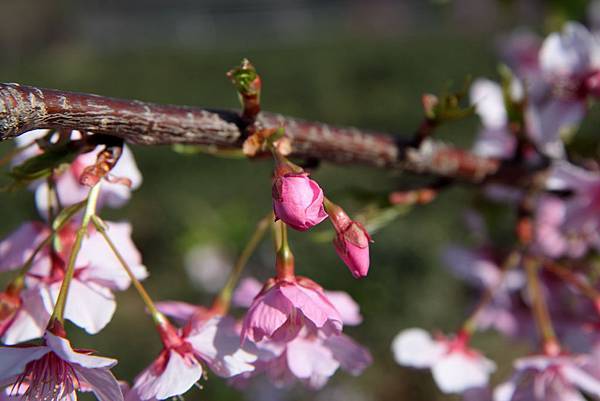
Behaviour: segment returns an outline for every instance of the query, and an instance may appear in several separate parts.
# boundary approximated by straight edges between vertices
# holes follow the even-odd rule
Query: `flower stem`
[[[477,321],[482,311],[493,299],[496,292],[502,285],[508,271],[517,266],[521,259],[521,253],[517,250],[513,250],[506,258],[500,269],[500,276],[498,280],[494,285],[487,288],[478,304],[462,326],[461,331],[469,335],[473,334],[477,327]]]
[[[129,277],[131,281],[151,315],[156,325],[163,327],[168,321],[164,315],[157,309],[153,301],[141,283],[133,273],[130,267],[124,258],[106,232],[106,227],[102,220],[97,216],[93,216],[92,221],[97,231],[101,234],[113,253],[117,258]]]
[[[261,219],[257,224],[253,234],[238,258],[231,272],[225,285],[215,299],[213,305],[213,309],[218,309],[219,312],[225,314],[229,310],[232,294],[249,259],[263,238],[273,219],[273,213],[271,212]]]
[[[92,187],[87,198],[86,206],[81,225],[77,232],[76,237],[71,252],[64,277],[50,321],[49,325],[54,325],[55,321],[60,323],[64,323],[64,317],[65,309],[69,288],[74,275],[75,265],[78,254],[81,248],[83,238],[87,231],[90,220],[95,213],[96,206],[101,184],[99,183]]]
[[[590,299],[595,302],[600,299],[600,292],[591,285],[589,283],[585,282],[583,278],[578,276],[568,269],[550,260],[546,260],[543,264],[543,267],[565,282],[570,284],[577,288],[582,294]]]
[[[287,225],[282,221],[280,220],[275,223],[280,229],[279,246],[276,253],[276,275],[278,279],[284,280],[293,278],[295,276],[294,269],[294,257],[289,246],[287,232]]]
[[[532,311],[536,321],[543,343],[543,348],[546,354],[553,355],[560,353],[560,346],[555,333],[547,306],[540,284],[538,274],[540,263],[534,259],[529,257],[524,259],[524,264],[527,274],[528,290],[532,305]]]

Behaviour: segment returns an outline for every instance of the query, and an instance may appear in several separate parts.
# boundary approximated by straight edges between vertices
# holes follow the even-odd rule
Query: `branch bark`
[[[240,148],[245,138],[246,125],[238,112],[158,104],[33,87],[16,84],[0,84],[0,140],[11,138],[33,129],[45,128],[58,129],[73,129],[120,137],[131,144],[150,145],[189,144],[214,145],[221,148]],[[264,128],[284,126],[292,144],[292,157],[315,158],[334,163],[355,164],[454,178],[469,182],[479,182],[499,174],[502,169],[499,161],[480,157],[471,153],[431,140],[426,140],[417,148],[411,146],[409,138],[404,142],[389,134],[312,122],[262,111],[255,123]]]

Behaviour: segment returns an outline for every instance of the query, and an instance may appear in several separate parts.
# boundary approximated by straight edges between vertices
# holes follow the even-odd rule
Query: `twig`
[[[235,111],[206,109],[194,107],[165,105],[32,87],[16,84],[0,84],[0,140],[11,138],[33,129],[43,128],[54,129],[74,129],[119,137],[130,143],[145,145],[186,144],[212,145],[224,149],[240,148],[247,134],[244,119]],[[262,127],[275,127],[284,126],[291,141],[292,157],[319,159],[333,163],[359,164],[443,177],[456,178],[463,181],[478,183],[485,179],[495,178],[510,181],[512,177],[524,177],[524,166],[504,166],[497,160],[480,157],[469,152],[427,139],[417,148],[410,146],[410,140],[403,142],[396,137],[385,133],[338,127],[316,122],[312,122],[262,111],[255,122]]]

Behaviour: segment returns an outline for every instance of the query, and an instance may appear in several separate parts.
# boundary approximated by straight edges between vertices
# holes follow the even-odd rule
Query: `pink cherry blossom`
[[[38,400],[76,400],[75,392],[84,386],[90,389],[99,401],[118,401],[123,399],[120,387],[110,370],[118,362],[113,359],[91,355],[92,353],[73,350],[68,339],[46,332],[44,336],[44,344],[40,346],[0,347],[0,359],[2,363],[0,367],[0,386],[7,386],[7,392],[17,394],[22,393],[22,397],[26,400],[34,399]]]
[[[122,155],[110,173],[110,177],[125,178],[130,181],[131,187],[119,182],[111,180],[105,180],[98,202],[98,207],[105,205],[112,207],[120,207],[129,200],[132,189],[137,189],[141,184],[142,178],[129,147],[124,146]],[[92,165],[96,162],[96,157],[103,147],[98,145],[93,151],[79,155],[70,165],[67,169],[55,176],[55,184],[62,206],[68,206],[80,202],[88,196],[89,188],[80,184],[79,179],[85,167]],[[49,198],[47,180],[40,180],[34,184],[36,203],[38,210],[42,216],[47,216],[49,206],[48,202]],[[35,140],[47,136],[48,130],[34,130],[17,137],[16,141],[18,146],[26,146],[32,144]],[[26,158],[36,156],[44,151],[35,143],[21,153],[15,162],[23,162]],[[77,131],[72,131],[71,139],[80,139],[82,134]]]
[[[240,346],[240,327],[232,317],[223,315],[221,311],[214,307],[210,308],[174,301],[164,301],[156,304],[157,308],[163,313],[178,322],[182,323],[183,327],[181,331],[186,339],[193,345],[195,353],[202,361],[206,362],[213,372],[222,377],[231,377],[254,369],[251,363],[257,359],[252,346]]]
[[[571,258],[579,258],[583,256],[587,250],[589,245],[588,236],[583,232],[579,232],[569,229],[567,225],[567,201],[553,196],[548,195],[540,197],[536,209],[534,224],[534,238],[536,249],[544,255],[553,258],[557,258],[563,256],[567,256]]]
[[[600,69],[600,42],[581,24],[573,22],[568,22],[561,33],[552,33],[545,39],[539,52],[540,84],[535,92],[530,91],[530,100],[524,115],[528,132],[543,152],[552,157],[561,158],[565,155],[561,139],[561,135],[577,128],[586,113],[586,95],[596,96],[599,87],[598,73]]]
[[[443,393],[461,393],[468,389],[486,386],[490,375],[496,368],[494,363],[476,351],[468,347],[466,336],[460,335],[454,338],[439,337],[434,339],[426,331],[416,328],[412,328],[399,333],[393,341],[392,348],[396,362],[402,365],[417,368],[427,368],[431,369],[435,382]]]
[[[296,338],[290,341],[276,341],[264,340],[256,343],[256,353],[259,359],[255,362],[256,370],[235,379],[235,384],[241,384],[263,371],[277,387],[285,387],[299,380],[309,387],[315,389],[322,388],[339,367],[353,375],[359,375],[373,361],[369,351],[344,334],[325,336],[311,333],[306,329],[301,329]],[[338,311],[344,324],[351,325],[361,324],[362,319],[358,305],[347,293],[340,291],[324,291],[325,295]],[[250,306],[253,299],[261,290],[261,284],[253,278],[243,279],[234,294],[234,301],[240,306]]]
[[[522,400],[535,401],[561,401],[566,400],[581,401],[585,399],[581,393],[584,393],[595,398],[600,397],[600,379],[591,372],[597,366],[590,356],[560,356],[533,356],[519,359],[514,363],[515,372],[510,380],[497,387],[494,392],[494,401],[518,401]]]
[[[481,309],[476,318],[477,327],[482,330],[493,328],[506,335],[515,336],[524,330],[523,323],[529,319],[523,319],[523,311],[516,306],[521,304],[518,292],[524,287],[525,279],[523,272],[514,268],[504,273],[489,250],[484,248],[476,249],[469,249],[453,245],[445,247],[442,257],[446,265],[453,274],[481,291],[491,290],[494,294],[490,302]],[[525,315],[529,318],[529,311],[525,311]]]
[[[85,238],[75,266],[75,274],[69,290],[69,295],[65,311],[65,317],[91,334],[97,333],[108,324],[114,314],[116,303],[112,291],[128,289],[130,280],[117,259],[100,234],[91,229],[89,236]],[[52,312],[58,295],[75,235],[76,227],[74,222],[64,227],[58,234],[57,239],[62,247],[58,252],[51,246],[45,247],[39,252],[26,276],[26,289],[21,292],[21,305],[10,325],[3,330],[2,338],[5,343],[13,344],[39,337],[47,323],[47,319]],[[0,265],[4,270],[17,268],[50,232],[49,228],[42,223],[27,223],[0,243]],[[139,280],[147,276],[146,268],[141,264],[141,257],[131,239],[131,226],[127,223],[107,223],[108,232]],[[24,232],[32,233],[30,239],[21,234]],[[32,237],[37,242],[30,242]]]
[[[600,44],[587,28],[576,22],[567,22],[563,28],[562,32],[555,32],[550,34],[544,41],[540,50],[539,58],[541,71],[547,75],[552,75],[558,78],[568,78],[572,79],[584,77],[600,67],[600,59],[598,59],[598,52]]]
[[[262,351],[259,355],[261,359],[256,363],[257,370],[249,376],[252,376],[263,371],[276,387],[285,387],[291,385],[294,381],[299,380],[311,389],[319,389],[323,387],[334,373],[340,368],[354,376],[360,375],[373,361],[369,351],[344,334],[335,335],[325,338],[313,335],[307,335],[303,332],[291,341],[286,343],[257,344]]]
[[[470,91],[471,102],[475,107],[476,112],[480,118],[483,126],[480,130],[474,146],[474,152],[482,156],[506,159],[512,157],[516,148],[516,136],[510,131],[508,115],[506,110],[504,97],[500,85],[492,81],[485,79],[477,79],[472,85]]]
[[[600,225],[600,174],[588,171],[563,161],[554,164],[546,183],[548,190],[571,191],[572,195],[566,197],[561,209],[554,201],[555,217],[546,212],[546,219],[553,217],[554,228],[560,223],[559,231],[553,233],[557,236],[561,235],[571,240],[563,246],[565,252],[573,256],[577,256],[582,254],[586,245],[600,249],[600,237],[599,233]]]
[[[274,278],[268,280],[262,291],[254,299],[244,319],[242,331],[242,339],[250,338],[256,342],[260,341],[264,338],[280,341],[288,341],[294,338],[304,326],[311,332],[321,332],[326,336],[340,333],[342,329],[342,319],[339,313],[326,296],[320,286],[310,279],[298,276],[284,279]]]
[[[255,370],[252,364],[257,357],[240,347],[240,338],[235,326],[235,321],[228,317],[214,316],[207,319],[195,320],[183,329],[178,331],[168,324],[163,325],[161,331],[164,347],[157,359],[136,378],[131,397],[138,398],[143,401],[155,399],[161,400],[186,393],[202,376],[203,372],[201,362],[206,362],[213,372],[222,377],[230,377]]]
[[[307,173],[293,174],[295,173],[288,173],[276,177],[272,187],[273,206],[276,217],[295,229],[301,231],[305,231],[318,224],[328,217],[324,209],[323,202],[324,198],[322,190],[317,183],[309,178]]]
[[[484,248],[471,250],[466,248],[454,245],[448,245],[443,252],[442,257],[447,267],[458,277],[468,282],[481,288],[498,288],[498,292],[505,291],[513,291],[521,289],[524,286],[525,278],[522,271],[514,270],[502,273],[501,269],[491,253]]]
[[[343,324],[352,326],[360,324],[363,320],[358,303],[347,293],[343,291],[332,291],[322,290],[326,297],[339,313]],[[234,292],[232,301],[234,305],[247,308],[251,306],[255,297],[257,297],[263,288],[263,285],[256,279],[252,277],[243,278]]]

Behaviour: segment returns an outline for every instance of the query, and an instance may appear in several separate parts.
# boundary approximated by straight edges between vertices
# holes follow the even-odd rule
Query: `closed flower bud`
[[[334,245],[337,253],[347,266],[354,277],[359,278],[365,277],[368,273],[370,261],[369,254],[369,243],[371,239],[368,233],[360,223],[353,221],[343,230],[338,232],[334,241]]]
[[[350,271],[355,278],[362,278],[366,276],[368,272],[370,263],[369,252],[369,242],[372,241],[368,233],[360,223],[353,221],[341,207],[327,199],[326,204],[327,211],[336,232],[336,236],[333,241],[336,251],[339,256],[348,267]]]
[[[324,209],[323,204],[323,191],[315,181],[310,179],[306,173],[287,173],[276,177],[272,188],[273,206],[276,217],[295,229],[301,231],[305,231],[318,224],[328,217]]]

